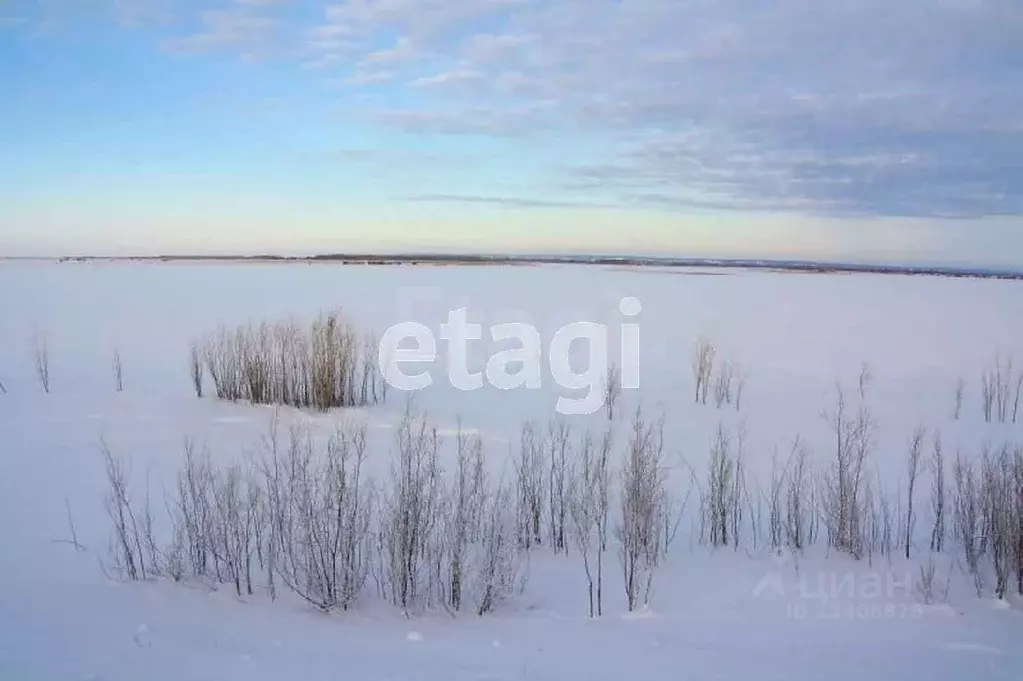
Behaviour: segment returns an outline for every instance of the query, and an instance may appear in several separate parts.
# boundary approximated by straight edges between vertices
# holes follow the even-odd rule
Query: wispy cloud
[[[583,202],[614,196],[652,206],[703,205],[755,210],[774,209],[814,214],[947,217],[1023,214],[1023,10],[1018,0],[863,0],[835,3],[783,0],[762,5],[744,0],[365,0],[300,3],[238,0],[193,9],[199,25],[167,43],[173,50],[232,52],[249,56],[276,53],[332,71],[326,77],[351,90],[388,83],[391,108],[365,112],[372,121],[410,134],[513,136],[542,152],[553,133],[564,139],[599,139],[602,157],[560,158],[562,189]],[[123,0],[95,0],[116,8]]]
[[[246,9],[207,11],[200,14],[202,28],[196,33],[171,39],[163,44],[168,50],[176,52],[195,52],[232,50],[248,58],[266,56],[276,51],[278,46],[277,39],[282,24],[278,19],[253,13]]]
[[[544,208],[574,209],[595,208],[615,207],[605,202],[567,201],[532,198],[477,195],[446,194],[426,194],[404,197],[402,199],[412,202],[460,203],[479,204],[515,209]]]

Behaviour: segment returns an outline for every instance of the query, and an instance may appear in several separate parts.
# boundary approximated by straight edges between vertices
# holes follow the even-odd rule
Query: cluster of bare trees
[[[601,616],[603,609],[605,555],[610,549],[609,534],[617,541],[617,555],[630,611],[649,599],[655,570],[662,561],[680,521],[681,506],[668,492],[662,418],[652,423],[638,410],[631,422],[627,439],[619,444],[611,428],[598,437],[585,429],[574,436],[565,420],[552,420],[545,432],[528,422],[522,428],[518,453],[514,456],[516,510],[515,537],[524,551],[545,545],[555,553],[568,553],[573,545],[581,556],[586,580],[590,616]]]
[[[397,428],[388,474],[374,481],[364,469],[369,455],[365,428],[347,422],[325,441],[297,428],[279,438],[276,423],[256,453],[239,463],[220,464],[188,442],[176,483],[164,498],[165,515],[156,523],[147,485],[144,497],[131,495],[130,473],[105,445],[103,451],[109,487],[105,504],[113,528],[112,565],[120,574],[132,580],[159,576],[231,584],[239,595],[264,590],[273,598],[282,586],[321,610],[347,609],[370,592],[408,613],[436,608],[485,614],[523,586],[531,550],[578,556],[585,576],[590,617],[603,614],[607,554],[616,559],[629,610],[648,603],[655,574],[666,558],[694,488],[700,493],[697,516],[692,519],[693,538],[712,547],[748,545],[802,551],[818,543],[856,558],[912,556],[918,534],[933,555],[920,577],[929,579],[928,598],[933,597],[935,555],[949,550],[950,536],[980,594],[990,578],[995,595],[1005,596],[1012,576],[1023,594],[1023,447],[985,451],[977,464],[956,454],[948,481],[941,435],[917,427],[906,440],[904,476],[895,487],[888,487],[872,459],[878,426],[869,405],[870,373],[864,367],[853,390],[838,383],[833,405],[821,415],[834,438],[817,461],[803,439],[796,437],[786,457],[772,456],[769,484],[761,486],[748,471],[745,424],[719,427],[709,443],[709,462],[703,477],[680,456],[689,473],[688,490],[676,497],[679,480],[671,478],[662,417],[651,421],[639,410],[621,433],[612,421],[604,432],[575,431],[561,418],[542,426],[524,423],[506,475],[495,475],[479,436],[461,429],[451,442],[409,407]],[[929,481],[929,505],[918,497]]]
[[[711,448],[701,519],[701,537],[708,532],[710,545],[717,547],[727,546],[731,540],[738,547],[743,507],[746,491],[746,480],[744,462],[744,431],[740,428],[736,444],[732,443],[730,435],[722,425],[718,426]]]
[[[703,404],[707,403],[708,395],[711,395],[717,408],[722,410],[726,405],[734,407],[735,411],[741,411],[742,399],[747,380],[747,374],[740,364],[726,357],[717,362],[717,349],[709,339],[700,336],[694,348],[692,360],[692,368],[695,386],[694,401]]]
[[[111,566],[126,579],[141,580],[156,576],[230,584],[239,596],[262,589],[274,599],[281,585],[320,610],[349,609],[375,581],[378,594],[409,613],[436,606],[456,611],[469,607],[480,615],[495,608],[522,584],[525,552],[516,541],[511,486],[487,478],[481,444],[477,438],[459,434],[455,469],[449,475],[438,466],[439,438],[427,422],[409,412],[398,429],[390,477],[378,485],[364,470],[367,451],[365,428],[346,423],[324,442],[297,428],[284,440],[278,436],[276,422],[257,455],[239,463],[219,465],[188,442],[174,488],[165,494],[166,536],[156,540],[150,496],[131,498],[128,469],[104,446],[108,485],[106,505],[113,530]]]
[[[1017,593],[1023,594],[1023,448],[1005,445],[996,452],[985,450],[977,466],[957,455],[954,467],[954,490],[953,509],[955,533],[962,547],[966,567],[973,577],[978,596],[983,592],[985,581],[984,559],[989,557],[994,576],[994,594],[1000,598],[1005,596],[1009,588],[1010,579],[1015,575]]]
[[[990,367],[981,373],[981,388],[982,410],[986,422],[996,421],[1000,423],[1011,422],[1016,423],[1019,412],[1021,393],[1023,393],[1023,370],[1018,371],[1015,369],[1012,355],[1007,353],[998,353]]]
[[[362,334],[335,312],[321,315],[307,330],[292,322],[273,324],[247,325],[234,329],[222,328],[191,346],[189,366],[192,383],[197,396],[202,397],[204,372],[211,377],[217,398],[235,401],[244,400],[261,404],[278,404],[325,410],[337,407],[364,406],[385,400],[387,385],[380,375],[377,360],[377,342],[373,334]]]

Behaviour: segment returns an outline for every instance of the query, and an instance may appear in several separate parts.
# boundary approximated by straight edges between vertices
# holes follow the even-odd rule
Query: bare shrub
[[[908,483],[907,496],[907,510],[905,522],[904,545],[906,559],[910,558],[911,543],[916,519],[914,513],[914,494],[917,480],[920,470],[921,459],[923,448],[923,443],[926,432],[921,426],[913,433],[907,456],[907,479]]]
[[[49,394],[51,386],[50,361],[49,343],[46,334],[37,329],[34,334],[32,340],[32,359],[36,375],[45,393]]]
[[[1014,395],[1012,405],[1012,423],[1016,423],[1019,411],[1021,391],[1023,391],[1023,370],[1016,377],[1014,391]]]
[[[990,423],[992,421],[995,397],[996,384],[993,376],[986,371],[981,373],[981,388],[982,410],[985,421]]]
[[[713,374],[714,362],[716,351],[712,343],[704,337],[700,337],[695,347],[692,362],[692,366],[695,382],[694,401],[706,404],[711,378]]]
[[[954,395],[955,399],[955,403],[953,415],[955,421],[960,419],[965,389],[965,381],[961,376],[957,381]]]
[[[319,609],[348,609],[360,594],[368,575],[369,546],[373,501],[371,488],[362,471],[366,455],[365,427],[342,423],[328,441],[324,451],[318,452],[309,433],[295,429],[291,431],[288,448],[281,458],[274,445],[261,467],[264,490],[251,492],[255,533],[253,540],[255,547],[267,546],[266,555],[256,553],[259,560],[291,590]],[[262,500],[266,511],[259,513]]]
[[[982,494],[984,533],[991,556],[995,574],[995,595],[999,598],[1004,598],[1008,589],[1009,577],[1017,567],[1018,533],[1018,519],[1016,514],[1018,505],[1013,456],[1008,447],[1004,446],[997,455],[985,454],[982,461]]]
[[[733,400],[733,391],[734,371],[733,364],[730,360],[726,359],[719,365],[714,384],[714,392],[715,404],[718,409],[722,408],[726,404],[731,404]]]
[[[621,472],[621,499],[620,512],[615,529],[619,544],[619,553],[629,611],[635,610],[641,593],[648,602],[654,572],[660,559],[660,536],[661,520],[658,516],[664,491],[665,475],[663,465],[663,419],[653,424],[648,424],[637,410],[633,425],[625,460]]]
[[[0,394],[5,394],[8,392],[7,391],[1,380],[0,382]]]
[[[115,388],[117,392],[123,392],[124,385],[123,382],[123,364],[121,355],[119,349],[115,348],[113,352],[112,361],[111,365],[114,379]]]
[[[325,410],[337,407],[366,406],[386,397],[386,388],[379,373],[375,335],[360,333],[337,313],[320,314],[307,331],[292,323],[249,325],[232,330],[223,328],[211,334],[199,345],[193,345],[191,369],[197,395],[201,395],[201,369],[197,360],[200,346],[202,360],[213,381],[218,398],[235,401],[246,400],[258,404],[279,404]]]
[[[936,567],[933,555],[928,557],[927,563],[919,566],[919,578],[916,586],[918,594],[926,605],[934,603]]]
[[[512,503],[513,493],[511,488],[500,481],[485,503],[480,540],[477,545],[477,556],[472,573],[472,590],[476,612],[480,616],[492,611],[524,583],[525,576],[523,569],[525,555],[515,541],[516,522]]]
[[[1012,356],[1007,354],[999,355],[995,357],[993,373],[995,388],[995,398],[998,421],[1004,423],[1008,418],[1010,395],[1010,386],[1014,377]]]
[[[981,385],[982,409],[986,423],[996,421],[1002,423],[1009,421],[1016,422],[1021,392],[1023,388],[1023,371],[1017,374],[1014,369],[1014,361],[1012,355],[1007,353],[997,353],[989,369],[984,370],[981,375]]]
[[[384,568],[392,602],[407,613],[427,605],[430,553],[441,499],[440,472],[438,461],[439,439],[435,429],[423,418],[416,417],[409,407],[398,429],[395,457],[391,467],[390,485],[383,500],[380,539],[385,563]]]
[[[136,581],[160,574],[179,580],[196,579],[209,585],[230,584],[239,596],[254,593],[263,577],[269,597],[276,598],[278,582],[321,611],[346,610],[358,600],[372,574],[382,596],[409,613],[437,605],[453,612],[469,607],[480,616],[491,611],[524,585],[526,550],[516,540],[515,487],[502,482],[488,483],[480,437],[459,432],[455,465],[448,484],[438,463],[440,439],[427,420],[414,414],[410,405],[399,427],[390,478],[381,492],[363,472],[366,450],[366,427],[343,422],[323,446],[307,431],[294,427],[285,447],[278,444],[276,414],[260,456],[219,467],[207,451],[187,441],[177,483],[166,504],[169,525],[165,544],[157,544],[148,491],[143,503],[136,505],[128,494],[128,469],[103,446],[109,490],[105,505],[114,531],[112,550],[117,574]],[[604,539],[607,511],[607,447],[601,453],[594,482],[595,548]]]
[[[1017,582],[1017,593],[1023,596],[1023,447],[1015,447],[1011,462],[1014,492],[1015,519],[1014,556],[1013,556]]]
[[[85,547],[79,542],[70,503],[67,497],[64,499],[70,539],[63,542],[71,544],[77,553],[85,550]]]
[[[147,578],[147,572],[143,547],[143,537],[133,508],[128,490],[128,473],[123,463],[115,457],[105,441],[101,441],[100,448],[105,463],[108,491],[104,501],[104,506],[113,529],[112,554],[114,567],[121,574],[131,580],[143,580]]]
[[[189,363],[190,374],[194,391],[195,391],[197,398],[202,398],[203,394],[203,380],[202,357],[199,345],[197,343],[193,343],[190,348]]]

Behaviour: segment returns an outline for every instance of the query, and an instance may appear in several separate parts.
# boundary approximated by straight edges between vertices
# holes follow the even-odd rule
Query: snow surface
[[[159,490],[178,466],[185,437],[207,443],[216,458],[242,457],[266,431],[274,409],[195,399],[186,366],[189,342],[221,325],[287,318],[308,320],[321,310],[340,307],[357,325],[378,330],[409,319],[436,329],[451,309],[466,307],[471,322],[532,321],[547,344],[558,325],[581,320],[608,323],[614,348],[622,296],[641,300],[641,390],[625,394],[623,409],[665,414],[669,460],[703,469],[714,429],[745,421],[752,475],[765,475],[773,447],[785,453],[797,433],[823,458],[830,440],[820,413],[831,404],[836,379],[852,387],[864,361],[873,375],[871,404],[881,426],[873,464],[895,487],[903,473],[906,442],[917,425],[940,430],[948,451],[977,455],[986,442],[1023,441],[1023,424],[985,424],[980,414],[978,377],[997,351],[1013,351],[1023,363],[1023,283],[1012,281],[703,270],[675,271],[569,266],[389,267],[289,264],[0,263],[0,442],[0,443],[0,679],[557,679],[1018,679],[1023,677],[1023,611],[1019,602],[977,598],[951,553],[938,558],[939,576],[951,575],[948,602],[925,606],[913,587],[917,561],[856,561],[838,555],[774,556],[753,546],[710,552],[684,537],[658,572],[649,611],[627,614],[613,556],[607,563],[605,618],[587,619],[582,568],[574,558],[535,555],[525,592],[491,616],[428,614],[410,619],[372,600],[346,614],[322,615],[291,599],[236,598],[231,590],[158,582],[131,584],[110,580],[99,565],[108,544],[100,438],[131,462],[133,484]],[[433,367],[434,382],[415,401],[449,435],[459,422],[480,432],[496,467],[505,460],[523,420],[548,421],[561,390],[544,373],[545,389],[464,393],[444,385],[444,363]],[[742,413],[693,404],[690,352],[699,334],[709,338],[750,373]],[[370,426],[371,468],[383,471],[404,395],[392,395],[387,404],[350,413]],[[52,358],[53,392],[44,395],[32,371],[30,340],[37,331],[47,337]],[[342,417],[284,410],[281,417],[326,432]],[[125,391],[114,392],[110,364],[115,346],[124,358]],[[820,584],[845,579],[857,592],[822,601]],[[952,420],[954,385],[960,376],[967,381],[963,418]],[[886,585],[881,596],[864,597],[859,588],[875,579]],[[481,368],[493,346],[479,342],[471,364]],[[68,508],[83,552],[71,547]]]

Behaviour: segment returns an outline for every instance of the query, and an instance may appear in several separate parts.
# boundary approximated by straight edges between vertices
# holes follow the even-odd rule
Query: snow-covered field
[[[868,403],[878,426],[867,473],[888,491],[902,514],[908,441],[918,427],[928,429],[925,458],[938,431],[950,462],[957,452],[976,461],[984,447],[1023,442],[1023,423],[987,423],[982,415],[980,377],[999,353],[1014,353],[1023,369],[1023,286],[1020,282],[881,275],[834,275],[581,267],[470,267],[229,264],[0,263],[0,427],[0,679],[622,679],[626,678],[763,679],[1019,679],[1023,673],[1023,600],[995,600],[989,575],[979,599],[953,539],[936,559],[938,579],[949,583],[927,604],[917,586],[920,564],[929,557],[930,474],[923,472],[916,493],[919,515],[910,559],[875,556],[857,561],[817,543],[800,555],[771,553],[763,524],[744,529],[741,546],[712,550],[699,542],[697,501],[690,501],[677,538],[655,575],[647,608],[628,613],[615,550],[606,556],[604,617],[588,619],[585,575],[575,549],[566,557],[535,549],[524,589],[484,617],[431,608],[410,617],[369,594],[347,612],[319,613],[285,592],[273,603],[262,590],[238,599],[233,587],[162,579],[128,583],[108,574],[111,527],[102,503],[107,487],[99,442],[130,464],[133,490],[150,489],[158,513],[180,465],[185,438],[207,445],[215,460],[232,461],[253,451],[277,410],[195,397],[188,371],[189,343],[221,326],[293,318],[304,324],[322,310],[340,308],[357,326],[379,332],[398,322],[415,321],[435,330],[459,307],[482,326],[528,320],[547,345],[558,327],[578,320],[605,324],[615,353],[623,322],[640,324],[640,389],[624,392],[613,427],[625,433],[637,407],[651,418],[663,414],[665,457],[672,494],[686,494],[689,465],[702,481],[716,429],[744,430],[750,489],[767,484],[774,450],[785,456],[797,435],[822,469],[830,459],[833,435],[821,413],[834,408],[837,380],[853,396],[864,364],[869,370]],[[446,384],[443,342],[430,385],[414,401],[449,443],[459,424],[480,434],[488,461],[500,471],[518,446],[522,422],[549,423],[562,390],[543,369],[543,389],[461,391]],[[693,403],[692,352],[699,336],[707,339],[746,376],[741,408]],[[385,404],[349,410],[348,417],[368,426],[369,475],[384,479],[407,395],[392,391]],[[281,409],[280,420],[325,434],[343,415]],[[33,365],[33,343],[43,337],[50,356],[51,391],[44,393]],[[606,414],[566,418],[574,429],[605,427]],[[480,370],[496,345],[475,343],[468,365]],[[123,363],[124,391],[115,391],[111,362],[116,348]],[[641,302],[642,313],[626,320],[618,305],[628,295]],[[961,416],[954,416],[958,380],[964,385]],[[83,551],[71,545],[72,526]]]

